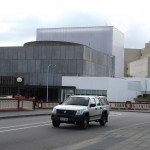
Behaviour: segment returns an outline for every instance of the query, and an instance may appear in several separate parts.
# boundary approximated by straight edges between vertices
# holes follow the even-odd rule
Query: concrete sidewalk
[[[4,112],[0,112],[0,119],[15,118],[23,117],[38,116],[51,115],[51,113],[52,109],[35,109],[37,110],[25,111],[16,111]]]

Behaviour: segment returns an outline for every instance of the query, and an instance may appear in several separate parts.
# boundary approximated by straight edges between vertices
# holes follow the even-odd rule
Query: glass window
[[[95,100],[96,99],[92,98],[90,100],[90,104],[92,104],[96,105]]]
[[[101,98],[102,105],[108,105],[108,103],[107,99],[103,98]]]
[[[101,99],[102,105],[105,105],[104,99]]]
[[[107,94],[106,90],[103,90],[102,92],[102,96],[106,96]]]
[[[67,105],[77,105],[84,106],[88,106],[89,102],[89,98],[85,97],[70,97],[62,104]]]
[[[97,90],[83,89],[76,89],[76,95],[92,95],[103,96],[107,96],[107,90]]]
[[[100,100],[97,98],[95,98],[95,99],[97,106],[100,106]]]
[[[79,95],[86,95],[86,90],[82,89],[76,89],[76,94]]]

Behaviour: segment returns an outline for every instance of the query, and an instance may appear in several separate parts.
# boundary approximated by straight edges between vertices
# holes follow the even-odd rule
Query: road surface
[[[130,149],[134,150],[144,150],[150,146],[150,113],[124,112],[111,111],[109,118],[109,121],[104,128],[98,124],[100,123],[91,122],[86,130],[82,130],[79,126],[65,124],[61,124],[59,128],[53,128],[51,121],[50,116],[29,117],[19,118],[4,119],[0,120],[0,150],[78,150],[118,150],[116,149],[126,150]]]

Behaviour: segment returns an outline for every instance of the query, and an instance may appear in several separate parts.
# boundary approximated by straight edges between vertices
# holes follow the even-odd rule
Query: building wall
[[[120,31],[115,28],[113,28],[113,33],[112,31],[113,36],[112,49],[112,55],[116,57],[112,58],[114,59],[114,63],[115,63],[113,67],[115,71],[114,72],[113,76],[120,77],[124,77],[124,66],[123,68],[124,64],[124,36]]]
[[[127,74],[128,70],[128,64],[139,59],[140,59],[141,55],[141,49],[133,49],[125,48],[124,51],[124,76],[129,76],[128,72]]]
[[[78,89],[98,90],[106,90],[107,92],[107,97],[109,101],[128,101],[128,100],[132,101],[139,95],[141,95],[142,88],[140,83],[138,82],[134,82],[131,80],[127,80],[129,79],[122,78],[98,77],[63,77],[62,80],[62,85],[65,86],[74,86]]]
[[[45,28],[37,29],[36,40],[39,41],[61,41],[78,43],[84,45],[91,47],[91,48],[96,50],[101,51],[108,54],[112,54],[112,31],[113,27],[105,26],[103,27],[79,27],[61,28]]]
[[[127,67],[128,67],[128,72],[127,72],[129,76],[138,77],[148,77],[149,75],[148,74],[148,70],[149,58],[142,58],[144,59],[140,59],[136,61],[129,63]]]
[[[124,68],[123,70],[124,65],[124,56],[123,58],[124,52],[124,39],[123,35],[120,31],[115,28],[111,26],[104,26],[102,27],[82,27],[62,28],[49,28],[37,29],[37,33],[36,40],[39,41],[64,41],[77,43],[85,45],[91,48],[102,52],[111,56],[114,56],[114,66],[113,64],[114,71],[112,76],[124,77]]]
[[[49,64],[53,64],[57,66],[55,68],[51,67],[49,67],[49,74],[48,72],[49,78],[49,85],[61,86],[62,82],[62,76],[109,76],[109,74],[108,70],[112,71],[111,70],[111,65],[109,65],[108,61],[111,62],[111,58],[107,55],[101,52],[94,50],[91,49],[85,46],[71,44],[73,45],[50,46],[32,45],[28,45],[21,47],[0,47],[0,76],[16,76],[16,77],[20,76],[24,78],[24,84],[27,85],[47,85],[47,69]]]
[[[149,43],[145,43],[145,49],[144,47],[141,51],[141,58],[143,58],[150,57],[150,41]]]
[[[150,63],[149,59],[150,55],[150,41],[149,43],[145,43],[145,47],[142,49],[125,49],[125,76],[129,76],[142,77],[150,77]]]
[[[112,57],[110,57],[110,56],[103,53],[99,51],[97,51],[85,46],[84,48],[83,59],[84,60],[83,67],[83,76],[100,76],[105,77],[103,76],[107,77],[111,76],[112,72],[113,72],[112,63],[113,63],[112,61]]]

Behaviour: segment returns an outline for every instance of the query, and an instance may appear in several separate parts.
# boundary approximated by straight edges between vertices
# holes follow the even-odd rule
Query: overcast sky
[[[150,0],[0,0],[0,46],[21,46],[27,42],[36,40],[36,28],[46,28],[69,27],[75,27],[98,26],[113,26],[119,30],[124,34],[124,38],[125,48],[144,48],[145,44],[150,41]]]

